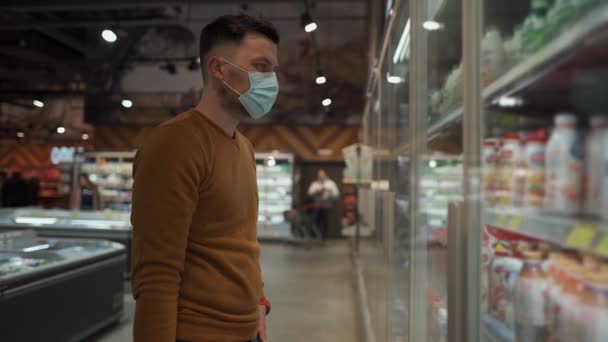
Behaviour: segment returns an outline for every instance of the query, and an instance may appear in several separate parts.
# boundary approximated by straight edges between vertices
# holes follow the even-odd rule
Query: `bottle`
[[[545,201],[544,206],[548,211],[568,215],[575,215],[580,213],[583,200],[583,161],[582,142],[580,136],[576,130],[576,119],[573,115],[566,113],[559,113],[555,119],[555,128],[547,145],[546,152],[546,172],[545,176],[546,182]]]
[[[599,217],[600,213],[603,187],[602,180],[603,169],[602,164],[603,156],[606,149],[606,138],[608,130],[608,117],[600,116],[593,116],[590,121],[591,129],[585,148],[586,185],[586,195],[584,213],[590,216]]]
[[[523,199],[523,193],[520,180],[519,168],[521,167],[523,159],[523,150],[520,141],[520,135],[517,133],[508,133],[504,135],[503,145],[500,151],[499,156],[500,174],[498,182],[499,185],[497,193],[498,200],[497,201],[499,206],[521,206]]]
[[[557,321],[558,328],[557,333],[557,341],[563,342],[580,341],[581,332],[580,319],[582,300],[585,288],[585,277],[590,273],[585,270],[583,266],[577,263],[573,263],[566,269],[566,273],[561,290],[561,295],[559,301],[559,309]]]
[[[608,275],[601,273],[589,273],[586,277],[586,282],[581,311],[581,321],[583,325],[580,330],[584,333],[579,340],[585,342],[599,342],[606,341],[608,337]]]
[[[496,27],[490,27],[486,33],[481,43],[482,56],[481,57],[481,71],[482,83],[484,87],[487,86],[503,74],[506,66],[506,56],[504,48],[504,43],[501,35],[499,31]]]
[[[547,285],[547,277],[543,267],[543,260],[541,251],[523,251],[524,262],[516,287],[514,295],[515,325],[515,341],[519,342],[542,341],[546,341],[547,337],[547,319],[545,315],[545,299],[544,295]]]
[[[529,208],[542,208],[545,194],[545,161],[547,134],[546,130],[540,130],[530,135],[527,140],[526,146],[524,150],[525,168],[525,182],[524,207]]]

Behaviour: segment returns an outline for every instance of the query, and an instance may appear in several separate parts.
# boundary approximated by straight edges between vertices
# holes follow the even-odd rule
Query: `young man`
[[[222,16],[201,30],[200,53],[204,84],[202,99],[197,106],[153,130],[138,152],[134,165],[134,177],[132,221],[133,227],[133,258],[132,283],[136,306],[134,337],[135,342],[229,342],[266,341],[265,316],[271,308],[263,293],[256,228],[258,205],[254,151],[249,141],[235,129],[240,121],[250,117],[259,118],[269,112],[279,92],[275,72],[278,66],[277,49],[279,35],[271,23],[249,16]]]

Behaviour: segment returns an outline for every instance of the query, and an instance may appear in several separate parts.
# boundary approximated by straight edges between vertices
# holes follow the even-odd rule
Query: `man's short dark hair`
[[[266,37],[276,44],[278,44],[280,40],[278,32],[274,25],[268,21],[258,17],[241,14],[242,15],[226,15],[218,18],[203,28],[200,35],[200,54],[203,76],[206,72],[205,67],[209,52],[215,47],[220,44],[228,42],[237,44],[241,42],[244,36],[248,33],[257,33]]]

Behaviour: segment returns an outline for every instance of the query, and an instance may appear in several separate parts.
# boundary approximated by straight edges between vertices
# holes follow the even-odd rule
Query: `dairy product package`
[[[551,212],[569,215],[575,215],[580,213],[583,200],[583,181],[584,173],[583,150],[583,145],[581,137],[576,129],[576,117],[568,113],[559,113],[555,119],[555,128],[548,143],[546,151],[546,170],[545,177],[546,185],[544,207]]]
[[[602,207],[602,190],[604,189],[603,164],[604,155],[607,148],[608,117],[604,116],[593,116],[590,123],[591,131],[586,142],[585,151],[585,158],[586,180],[585,192],[586,192],[584,208],[585,214],[596,217],[600,217],[600,211]]]

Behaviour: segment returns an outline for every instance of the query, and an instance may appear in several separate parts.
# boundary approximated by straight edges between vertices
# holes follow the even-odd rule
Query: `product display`
[[[132,165],[135,154],[134,150],[127,152],[84,152],[76,153],[74,164],[66,164],[65,170],[64,185],[64,192],[71,192],[76,188],[77,177],[82,174],[86,174],[92,183],[98,187],[101,198],[102,208],[117,211],[130,212],[132,196],[131,192],[133,184],[132,171]]]
[[[258,183],[259,209],[258,216],[258,235],[264,237],[288,237],[290,234],[289,226],[284,213],[292,209],[293,187],[293,155],[285,154],[270,154],[256,153],[256,164]]]

